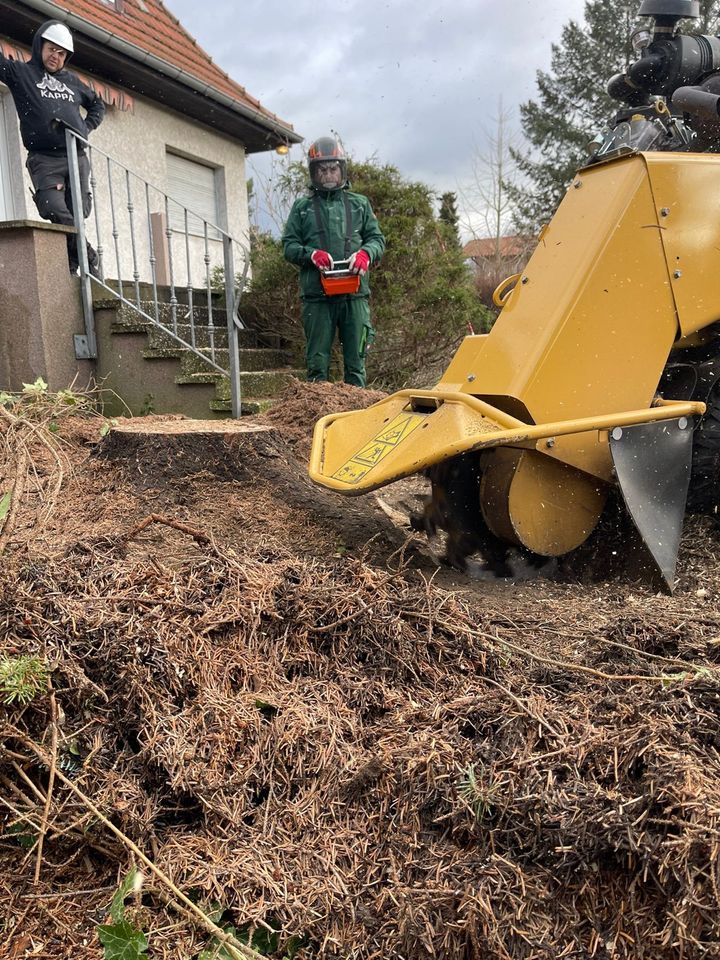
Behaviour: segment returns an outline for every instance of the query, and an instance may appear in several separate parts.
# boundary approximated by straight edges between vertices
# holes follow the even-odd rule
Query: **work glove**
[[[349,260],[349,268],[352,273],[357,274],[364,275],[369,268],[370,262],[370,258],[368,254],[364,249],[360,249],[351,256]]]
[[[319,270],[324,272],[325,271],[332,270],[334,265],[333,259],[329,253],[323,250],[314,250],[311,255],[311,260],[314,266]]]

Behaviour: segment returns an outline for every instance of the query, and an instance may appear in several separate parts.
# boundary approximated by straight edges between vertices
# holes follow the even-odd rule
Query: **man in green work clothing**
[[[368,339],[374,333],[370,319],[368,270],[370,265],[378,262],[384,252],[385,241],[367,197],[349,190],[346,159],[342,146],[332,137],[323,137],[312,144],[308,152],[310,183],[308,196],[298,199],[292,207],[282,238],[285,258],[300,267],[300,286],[303,322],[306,339],[306,360],[308,381],[324,381],[329,379],[330,354],[336,330],[343,346],[344,382],[362,387],[366,385],[365,361]],[[361,277],[357,293],[327,295],[322,285],[321,274],[333,269],[336,262],[348,260],[351,273]]]

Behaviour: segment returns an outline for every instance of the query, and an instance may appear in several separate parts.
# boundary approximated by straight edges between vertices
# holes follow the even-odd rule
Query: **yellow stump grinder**
[[[717,513],[720,496],[720,154],[720,38],[680,33],[678,21],[699,16],[698,0],[644,0],[638,15],[651,18],[649,29],[634,36],[638,59],[608,84],[608,93],[623,104],[608,135],[596,142],[588,164],[578,171],[554,217],[544,229],[522,274],[502,282],[494,294],[501,311],[489,334],[466,336],[439,383],[431,390],[404,389],[363,410],[326,416],[316,424],[310,466],[312,480],[348,495],[358,495],[418,472],[430,476],[433,494],[425,514],[427,527],[447,530],[447,558],[460,568],[477,551],[497,576],[509,575],[508,557],[519,552],[534,562],[566,554],[581,545],[597,526],[611,489],[618,489],[656,575],[672,590],[684,512]]]

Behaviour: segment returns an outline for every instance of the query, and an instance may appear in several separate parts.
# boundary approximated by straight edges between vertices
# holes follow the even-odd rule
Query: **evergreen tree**
[[[445,225],[449,239],[457,246],[461,246],[459,230],[459,217],[457,209],[457,195],[453,192],[445,192],[440,199],[439,219],[441,223]]]
[[[516,225],[521,232],[531,232],[550,219],[576,169],[586,158],[585,146],[595,132],[604,129],[619,105],[606,94],[606,84],[613,75],[625,70],[634,57],[630,43],[630,36],[635,25],[638,0],[586,0],[583,25],[571,20],[563,29],[560,42],[553,45],[550,72],[538,71],[537,78],[539,97],[522,105],[520,111],[525,136],[535,150],[529,155],[524,151],[514,149],[511,153],[524,182],[506,184],[514,205]],[[700,0],[701,18],[684,22],[680,27],[695,33],[716,33],[720,14],[720,0]]]

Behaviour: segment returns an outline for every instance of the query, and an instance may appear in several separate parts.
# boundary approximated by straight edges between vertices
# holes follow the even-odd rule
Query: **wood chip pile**
[[[192,480],[165,487],[162,514],[144,509],[111,536],[102,523],[54,551],[11,542],[0,567],[0,655],[37,655],[51,667],[46,684],[28,704],[0,707],[0,896],[6,907],[4,938],[10,945],[41,943],[43,959],[103,957],[94,931],[133,858],[123,837],[133,842],[176,888],[236,928],[278,929],[277,956],[355,960],[618,958],[673,960],[720,956],[720,591],[716,534],[696,521],[683,548],[685,579],[672,599],[620,582],[456,585],[395,559],[297,550],[276,524],[238,545],[184,510]],[[174,904],[171,888],[148,870],[131,915],[149,936],[151,957],[196,958],[211,938]],[[116,495],[135,489],[133,477],[108,464]],[[164,557],[169,542],[186,544],[185,557]],[[69,453],[77,475],[88,457]]]

